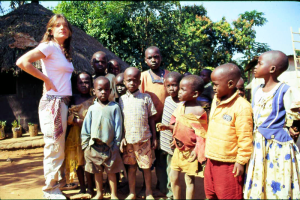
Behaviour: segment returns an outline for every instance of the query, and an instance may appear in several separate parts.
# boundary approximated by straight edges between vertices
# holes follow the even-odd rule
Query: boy
[[[166,88],[168,93],[170,96],[167,97],[165,101],[163,112],[162,120],[162,124],[169,124],[171,119],[172,114],[176,108],[177,108],[180,103],[179,99],[178,98],[179,84],[182,78],[181,74],[177,72],[171,72],[166,75],[166,78],[164,84]],[[164,155],[167,168],[166,169],[167,175],[170,175],[169,174],[171,170],[171,161],[174,150],[171,148],[171,144],[173,140],[172,135],[174,134],[169,130],[165,130],[160,132],[160,149],[164,151],[166,153],[162,155],[163,157]],[[172,193],[170,177],[168,176],[168,180],[167,187],[168,190],[166,196],[169,198],[173,198],[173,193]],[[159,123],[155,126],[159,127],[161,123]]]
[[[209,117],[211,105],[212,101],[214,97],[214,93],[213,88],[211,84],[211,75],[212,71],[208,69],[204,69],[200,72],[200,76],[203,80],[205,84],[204,89],[204,90],[200,96],[197,99],[200,103],[202,107],[206,110],[208,117]]]
[[[202,169],[198,167],[198,160],[202,163],[204,163],[205,159],[204,154],[205,138],[207,127],[207,116],[205,111],[196,100],[203,90],[204,88],[204,81],[198,76],[194,75],[190,75],[183,78],[180,83],[180,88],[178,96],[179,100],[185,102],[179,105],[173,114],[170,123],[172,125],[163,125],[159,126],[160,130],[166,129],[173,130],[173,136],[174,140],[173,142],[176,147],[171,163],[171,170],[170,175],[172,188],[174,196],[174,199],[181,199],[179,177],[181,172],[185,173],[186,189],[186,199],[193,199],[194,195],[194,185],[195,177]],[[200,151],[192,153],[195,149],[197,145]],[[196,154],[198,154],[198,159],[196,161]]]
[[[129,67],[124,71],[124,83],[127,89],[127,93],[120,97],[119,103],[123,113],[124,119],[125,137],[122,141],[120,149],[124,153],[123,158],[125,164],[129,165],[128,177],[130,192],[129,196],[125,199],[135,199],[136,197],[135,187],[137,164],[143,170],[145,179],[146,191],[146,199],[153,199],[151,185],[151,173],[150,168],[152,164],[151,145],[153,150],[157,147],[156,134],[154,118],[156,111],[150,95],[140,92],[138,88],[141,82],[140,79],[141,73],[137,68]],[[151,140],[151,135],[152,137],[152,143]]]
[[[102,51],[98,51],[93,54],[91,61],[92,66],[94,69],[94,73],[93,77],[94,81],[97,77],[102,76],[104,76],[109,79],[111,92],[109,97],[109,101],[115,101],[116,90],[115,85],[115,75],[114,75],[110,73],[106,73],[107,67],[107,55]]]
[[[245,94],[244,81],[242,77],[241,77],[238,82],[236,86],[238,92],[240,96],[245,98]]]
[[[108,63],[108,70],[107,68],[108,73],[114,74],[116,77],[121,71],[121,67],[117,60],[115,59],[111,59]]]
[[[117,102],[119,102],[119,98],[126,93],[126,89],[127,90],[124,84],[124,73],[121,73],[117,75],[115,79],[116,90],[118,98],[117,96],[116,101]]]
[[[213,88],[216,94],[213,100],[210,116],[210,121],[206,139],[205,155],[208,159],[207,160],[204,176],[204,183],[206,198],[211,199],[243,199],[243,180],[244,166],[249,160],[253,149],[252,138],[253,121],[252,120],[252,109],[250,103],[245,99],[239,96],[236,87],[237,83],[241,77],[241,73],[239,69],[235,64],[227,63],[216,68],[211,75],[212,81],[214,85]]]
[[[160,123],[161,121],[163,110],[165,100],[168,95],[166,88],[164,86],[164,81],[165,77],[169,72],[169,71],[162,69],[160,66],[162,58],[159,48],[155,46],[151,46],[146,49],[145,54],[145,62],[150,69],[146,71],[141,73],[141,84],[140,89],[142,93],[147,93],[150,95],[155,107],[157,113],[154,119],[155,123]],[[155,164],[157,180],[157,188],[161,191],[153,195],[155,196],[164,196],[167,192],[167,179],[168,177],[166,173],[166,165],[165,156],[163,151],[158,148],[155,152],[156,159],[154,164]]]
[[[85,171],[95,174],[95,178],[97,193],[94,199],[102,199],[103,195],[102,191],[103,185],[103,171],[105,170],[108,176],[111,192],[111,199],[117,199],[117,185],[115,172],[117,173],[124,169],[124,166],[119,151],[119,146],[122,136],[122,116],[121,111],[117,103],[108,101],[108,98],[110,94],[110,83],[108,79],[102,76],[99,77],[94,80],[94,91],[97,98],[94,104],[90,106],[83,123],[81,132],[82,148],[84,151],[84,155],[86,163],[85,166]],[[93,186],[89,180],[88,185],[90,191],[93,191]]]

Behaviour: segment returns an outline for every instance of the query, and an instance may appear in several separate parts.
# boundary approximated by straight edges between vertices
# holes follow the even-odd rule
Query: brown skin
[[[127,90],[125,85],[124,84],[124,73],[121,73],[117,75],[115,79],[115,81],[117,93],[119,96],[119,97],[126,93]]]
[[[108,79],[104,77],[100,77],[102,78],[97,80],[94,83],[94,91],[96,96],[98,100],[96,101],[103,107],[109,103],[108,99],[111,91],[110,87],[110,83]],[[97,192],[96,196],[92,199],[103,199],[103,172],[98,172],[100,173],[95,173],[95,180]],[[118,199],[117,194],[117,187],[116,174],[112,173],[108,173],[108,178],[111,191],[111,199]]]
[[[239,71],[238,67],[232,64],[228,63],[220,66],[216,68],[213,72],[211,76],[212,81],[214,85],[213,88],[218,98],[222,101],[224,101],[231,97],[236,91],[236,85],[240,77]],[[244,171],[244,165],[238,164],[240,163],[235,162],[234,168],[232,173],[236,175],[233,176],[235,177],[243,175]]]
[[[168,94],[172,97],[173,101],[177,103],[180,102],[178,98],[179,86],[179,82],[175,79],[177,78],[170,77],[165,80],[164,85],[166,88]]]
[[[109,73],[111,73],[115,75],[116,77],[121,71],[121,67],[117,60],[113,59],[108,62],[110,67],[109,68]]]
[[[255,78],[264,78],[265,82],[265,84],[262,90],[265,92],[268,92],[272,90],[279,82],[278,77],[283,71],[282,66],[281,68],[282,63],[286,56],[286,55],[281,52],[277,51],[268,51],[259,56],[258,62],[254,69],[254,72]],[[298,141],[297,140],[299,136],[299,129],[300,127],[296,126],[292,126],[289,128],[289,132],[294,141]],[[295,124],[297,124],[300,122],[295,120]],[[291,110],[294,112],[297,110]]]
[[[197,116],[202,116],[205,112],[205,111],[196,100],[200,93],[199,91],[195,91],[192,86],[193,84],[194,83],[187,79],[183,78],[180,83],[180,89],[178,95],[178,99],[181,101],[185,101],[185,114],[193,114]],[[180,187],[179,182],[180,172],[175,170],[171,169],[170,175],[171,179],[171,184],[174,197],[174,199],[180,199]],[[194,195],[194,184],[195,180],[193,176],[186,175],[185,177],[186,187],[186,199],[193,199]],[[173,131],[174,125],[169,125],[161,124],[156,127],[160,130],[165,130],[167,129]],[[193,150],[190,156],[189,161],[190,162],[194,162],[196,158],[196,154]]]
[[[104,76],[108,73],[106,73],[107,65],[107,57],[105,53],[100,51],[100,52],[93,53],[95,54],[93,55],[91,63],[93,68],[94,68],[95,73],[96,77],[100,76]]]
[[[141,73],[138,69],[133,67],[130,67],[125,70],[124,75],[124,83],[127,89],[130,93],[133,93],[137,91],[139,86],[141,82],[140,77]],[[136,176],[137,164],[133,165],[129,165],[128,173],[128,177],[130,193],[126,199],[135,199],[136,197],[135,185],[136,183]],[[152,195],[151,182],[152,181],[151,174],[151,170],[149,169],[143,169],[144,173],[146,188],[146,198],[150,198],[154,199]],[[157,147],[156,133],[155,128],[155,124],[153,116],[148,119],[150,130],[152,134],[152,149],[156,149]],[[123,138],[120,147],[120,151],[123,153],[124,148],[127,144],[126,140],[127,139]]]
[[[145,52],[145,62],[148,66],[150,68],[150,72],[153,77],[158,80],[161,78],[160,76],[162,72],[163,69],[160,68],[160,66],[162,58],[160,52],[160,50],[156,47],[149,47]]]
[[[186,77],[184,76],[193,75],[189,72],[185,72],[183,76]]]
[[[200,72],[200,76],[203,80],[206,85],[208,83],[212,81],[211,80],[210,74],[207,70],[203,70]]]
[[[238,92],[241,97],[244,97],[245,95],[244,81],[241,77],[236,86]]]
[[[110,87],[110,83],[108,79],[104,77],[101,77],[101,79],[95,81],[94,84],[94,91],[96,98],[97,96],[97,101],[100,105],[104,106],[108,104],[109,102],[108,98],[110,94],[111,90]]]

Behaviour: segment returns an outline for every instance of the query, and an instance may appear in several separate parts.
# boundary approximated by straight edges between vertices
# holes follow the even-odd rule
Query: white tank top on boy
[[[55,86],[57,90],[57,92],[56,92],[52,90],[47,91],[46,94],[51,95],[68,96],[72,96],[71,78],[73,70],[74,70],[72,62],[69,62],[66,58],[58,43],[53,42],[51,41],[47,43],[41,43],[36,47],[47,57],[43,59],[41,59],[42,67],[42,72],[52,81]]]

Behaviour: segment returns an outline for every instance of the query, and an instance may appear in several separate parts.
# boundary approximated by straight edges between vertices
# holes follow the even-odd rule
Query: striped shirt
[[[165,102],[163,110],[162,123],[166,125],[169,125],[171,118],[172,115],[174,111],[181,102],[178,103],[174,102],[171,96],[168,96],[165,100]],[[170,130],[160,131],[160,148],[168,153],[172,155],[174,150],[171,149],[170,144],[172,141],[172,137],[173,133]]]
[[[151,98],[149,94],[143,93],[142,94],[139,90],[132,94],[128,91],[120,97],[119,102],[124,118],[125,137],[128,144],[134,144],[139,142],[143,142],[147,140],[152,136],[148,122],[148,118],[156,114],[157,112],[155,108]]]

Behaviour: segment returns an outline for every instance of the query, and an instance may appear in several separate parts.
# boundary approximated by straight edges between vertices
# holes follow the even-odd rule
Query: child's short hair
[[[98,51],[94,53],[91,59],[91,63],[93,64],[93,59],[94,59],[96,54],[101,54],[105,55],[106,60],[108,60],[106,53],[102,51]]]
[[[204,89],[204,86],[205,84],[203,80],[200,76],[194,75],[190,75],[183,77],[182,80],[186,80],[190,82],[191,86],[194,91],[199,91],[197,92],[202,93]]]
[[[94,81],[94,86],[96,82],[100,80],[104,80],[108,81],[109,85],[110,83],[109,79],[103,76],[98,76]]]
[[[210,78],[211,75],[212,73],[212,70],[208,69],[204,69],[200,72],[204,71],[208,73]]]
[[[76,80],[75,78],[76,82],[81,74],[85,74],[89,75],[90,79],[91,87],[93,87],[93,80],[92,76],[89,72],[85,71],[80,71],[76,76]]]
[[[183,75],[177,72],[171,72],[167,74],[165,78],[166,79],[171,78],[175,79],[178,84],[179,84],[183,76]]]
[[[277,51],[269,51],[264,53],[266,54],[271,53],[273,63],[276,67],[277,71],[277,73],[275,72],[278,76],[282,73],[288,69],[289,64],[288,57],[283,52],[279,51],[275,50]]]

